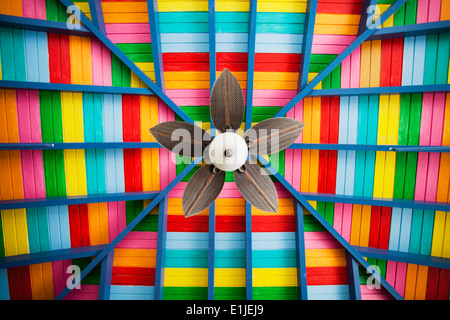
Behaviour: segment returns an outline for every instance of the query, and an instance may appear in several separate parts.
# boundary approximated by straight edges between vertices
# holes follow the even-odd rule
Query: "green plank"
[[[253,293],[253,299],[258,300],[298,300],[298,289],[295,285],[291,287],[253,287],[252,291]]]
[[[419,253],[422,254],[426,255],[430,255],[431,253],[432,238],[433,234],[434,222],[434,215],[435,215],[434,211],[430,210],[424,210],[423,217],[421,236]]]
[[[208,287],[164,287],[164,291],[163,300],[207,300],[207,295]]]
[[[246,288],[244,287],[215,287],[214,290],[214,299],[217,300],[245,300],[246,298]]]
[[[405,5],[404,3],[394,14],[394,26],[401,26],[405,24]]]
[[[122,86],[122,68],[121,66],[122,62],[113,54],[111,54],[111,70],[112,82],[112,86]]]
[[[311,55],[310,64],[321,64],[319,63],[327,64],[327,65],[333,61],[337,56],[336,54],[313,54]]]
[[[118,43],[117,46],[119,48],[126,54],[152,53],[152,49],[151,44],[147,43]]]
[[[426,38],[425,64],[424,71],[424,78],[423,85],[435,84],[434,83],[436,76],[437,49],[438,45],[438,34],[429,34]]]
[[[419,209],[414,209],[413,211],[411,225],[410,238],[409,251],[410,253],[419,254],[420,249],[421,235],[423,219],[423,210]]]
[[[437,67],[435,83],[438,84],[446,84],[448,80],[449,61],[450,47],[450,33],[439,33],[439,39],[437,55]]]
[[[419,0],[408,0],[405,4],[405,19],[404,24],[407,25],[416,24],[417,12],[417,1]]]

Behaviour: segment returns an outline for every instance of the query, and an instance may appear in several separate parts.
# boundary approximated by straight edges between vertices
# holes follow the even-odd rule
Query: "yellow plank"
[[[10,162],[11,176],[13,196],[14,199],[22,199],[24,198],[23,194],[22,175],[21,162],[20,151],[18,150],[10,150],[9,152]]]
[[[371,46],[371,54],[370,75],[370,87],[379,87],[380,85],[381,60],[381,40],[373,40]]]
[[[389,107],[388,122],[386,142],[390,145],[397,145],[398,143],[399,120],[400,106],[400,95],[390,95],[389,100]],[[393,198],[394,188],[395,173],[396,161],[396,152],[386,152],[385,168],[384,172],[383,191],[383,198]]]
[[[166,81],[165,85],[167,90],[168,89],[209,89],[209,82],[207,81]]]
[[[166,1],[162,2],[158,2],[158,10],[159,12],[163,12],[186,11],[193,12],[204,11],[202,12],[208,11],[208,4],[206,1],[182,2],[169,2]],[[216,10],[219,11],[220,6],[218,2],[216,5]]]
[[[442,153],[441,155],[439,173],[437,193],[437,197],[436,201],[441,202],[449,202],[450,196],[450,190],[450,153]],[[447,93],[446,97],[446,101],[444,117],[442,144],[444,146],[450,146],[450,93]]]
[[[263,81],[255,81],[254,85],[254,89],[257,90],[296,90],[297,86],[298,86],[297,82],[283,82]]]
[[[214,272],[215,287],[245,287],[245,282],[246,278],[245,269],[243,268],[216,268]]]
[[[18,254],[25,254],[29,253],[28,235],[28,231],[26,213],[26,209],[22,208],[23,209],[14,209],[14,213],[16,229],[17,238]]]
[[[108,214],[107,203],[99,203],[98,206],[100,234],[100,242],[101,244],[105,244],[109,243],[109,231]]]
[[[312,119],[311,123],[314,125],[311,126],[311,143],[320,143],[320,132],[321,110],[321,97],[313,97],[312,100],[312,108],[311,113]],[[309,186],[309,192],[317,193],[318,187],[318,182],[319,160],[319,150],[311,150],[310,157],[310,168],[309,179],[310,177]]]
[[[443,240],[442,257],[445,258],[450,258],[450,215],[447,211],[446,215],[445,226],[445,231]]]
[[[363,42],[361,45],[361,57],[360,78],[360,87],[369,87],[370,85],[370,68],[371,62],[370,64],[371,58],[371,43],[372,42],[368,41],[367,42]]]
[[[287,12],[300,13],[304,13],[306,12],[306,8],[307,6],[305,2],[289,2],[269,1],[262,1],[258,3],[257,10],[259,12]]]
[[[362,205],[353,204],[353,208],[352,213],[351,231],[350,240],[350,244],[358,246],[359,245],[360,235],[361,225],[361,221]]]
[[[96,203],[89,203],[91,204],[87,204],[88,208],[88,217],[89,225],[90,241],[91,245],[97,245],[101,244],[100,237],[100,228],[99,221],[98,204]]]
[[[152,191],[160,190],[160,183],[159,160],[159,149],[151,149],[152,169]],[[158,109],[159,99],[151,96],[150,101],[150,127],[153,127],[159,123],[159,118]],[[156,141],[151,134],[149,141],[152,142]]]
[[[359,245],[361,246],[368,247],[369,241],[370,224],[371,218],[371,206],[365,205],[362,206],[361,217],[361,225],[360,236]]]
[[[22,17],[23,15],[22,5],[22,1],[12,0],[11,1],[10,3],[11,7],[11,15],[16,16]]]
[[[149,130],[151,128],[150,121],[150,96],[140,96],[140,117],[141,139],[142,142],[146,142],[150,141],[151,137]],[[142,165],[142,183],[144,191],[152,191],[152,177],[153,179],[152,170],[152,156],[151,149],[141,149]]]
[[[82,84],[82,59],[81,36],[73,36],[69,36],[70,50],[70,55],[71,77],[71,84]]]
[[[441,3],[441,13],[440,20],[442,21],[446,20],[450,20],[450,0],[442,0]]]
[[[81,40],[81,44],[82,66],[82,84],[85,85],[92,85],[92,66],[91,45],[91,39],[87,37],[82,37]]]
[[[138,249],[120,248],[116,248],[114,252],[114,257],[138,257],[155,258],[156,256],[156,249]]]
[[[325,24],[332,25],[359,25],[360,17],[360,15],[350,14],[335,14],[321,13],[317,13],[316,16],[315,24],[318,25],[318,24],[327,25]]]
[[[272,287],[293,286],[297,286],[297,268],[255,268],[252,270],[253,274],[253,287]]]
[[[309,180],[310,168],[310,157],[311,153],[310,150],[304,149],[302,151],[302,155],[301,162],[302,160],[301,173],[301,183],[300,190],[303,192],[309,192],[309,186],[310,178]],[[303,122],[308,123],[312,123],[312,98],[305,98],[303,101]],[[311,143],[312,130],[311,127],[313,126],[305,126],[303,130],[303,143]]]
[[[165,273],[164,286],[169,287],[208,287],[208,279],[207,275],[208,271],[207,268],[165,268]]]
[[[431,255],[433,256],[442,257],[443,249],[444,232],[445,226],[446,216],[446,212],[440,211],[435,211],[434,225],[433,230],[433,234],[431,250]]]
[[[380,95],[379,102],[379,118],[378,123],[377,144],[387,144],[387,135],[389,119],[389,95]],[[375,168],[374,179],[374,184],[373,197],[382,197],[384,188],[383,188],[385,173],[386,152],[382,151],[377,151],[376,154]]]
[[[16,90],[4,90],[5,95],[6,113],[7,125],[8,143],[19,143],[19,137],[17,116],[16,99]]]
[[[18,255],[19,253],[17,239],[16,227],[15,220],[15,214],[13,209],[9,210],[2,210],[1,213],[2,225],[4,241],[5,256],[9,256]]]
[[[133,267],[150,268],[154,268],[156,265],[156,258],[138,257],[114,257],[113,266],[116,267]]]
[[[405,289],[405,294],[404,296],[405,300],[414,300],[415,296],[415,292],[417,273],[417,265],[413,264],[408,264],[406,276]]]

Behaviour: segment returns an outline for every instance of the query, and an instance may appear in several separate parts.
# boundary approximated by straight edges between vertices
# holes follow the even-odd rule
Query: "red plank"
[[[126,275],[145,276],[155,276],[155,268],[135,267],[113,267],[112,271],[112,275]]]
[[[391,80],[391,86],[401,86],[402,76],[403,51],[403,42],[404,42],[403,38],[395,38],[393,40],[392,53],[393,51],[392,57]]]
[[[167,232],[208,232],[209,227],[208,216],[194,216],[187,218],[181,215],[168,215],[167,222]]]
[[[330,117],[329,128],[329,138],[328,142],[334,144],[338,143],[339,129],[339,121],[340,97],[331,97],[330,102]],[[327,177],[326,189],[326,193],[334,194],[336,189],[336,183],[337,161],[337,150],[333,150],[328,152]]]
[[[21,284],[22,300],[32,300],[31,278],[29,267],[30,266],[21,266],[20,268],[19,266],[20,272]]]
[[[88,208],[87,204],[80,204],[79,207],[80,220],[81,240],[81,245],[84,246],[90,246],[90,232],[89,225]]]
[[[381,207],[379,206],[374,206],[372,207],[371,218],[369,236],[369,247],[378,248],[379,240],[380,229],[381,211]]]
[[[71,247],[73,248],[80,247],[82,246],[81,241],[81,235],[80,218],[79,209],[78,205],[69,205],[68,208],[69,219],[70,235]]]
[[[391,219],[391,214],[392,208],[388,207],[383,207],[381,211],[380,231],[379,238],[378,248],[387,250],[389,246],[390,227]]]
[[[229,216],[217,215],[216,218],[216,232],[245,232],[245,216]]]
[[[155,282],[155,277],[153,276],[144,276],[124,275],[112,275],[111,282],[112,285],[133,285],[150,286],[154,286]]]
[[[48,45],[49,63],[50,83],[61,83],[61,63],[60,50],[61,52],[60,46],[59,35],[52,33],[48,33]]]
[[[427,282],[426,297],[427,300],[437,300],[437,296],[439,279],[439,268],[431,267],[429,267],[428,274]]]
[[[9,290],[10,300],[22,300],[21,280],[20,273],[21,275],[20,268],[21,267],[15,267],[13,268],[8,268],[7,270],[8,282],[8,286]]]
[[[439,283],[438,285],[437,300],[448,300],[449,298],[450,284],[450,270],[448,269],[440,269]]]
[[[381,87],[390,86],[391,78],[391,70],[392,48],[392,39],[385,39],[383,40],[382,41],[381,58],[383,63],[381,65],[380,81],[380,85]]]
[[[70,84],[71,82],[71,68],[70,51],[70,47],[69,36],[67,35],[61,34],[60,37],[60,53],[61,61],[61,82],[64,83]]]
[[[141,142],[141,136],[140,113],[140,96],[136,95],[132,95],[132,142]],[[142,182],[142,166],[141,153],[141,149],[133,149],[133,154],[134,176],[134,192],[143,191]]]
[[[320,139],[320,143],[328,143],[329,139],[330,114],[330,97],[321,97],[321,108]],[[319,150],[319,160],[318,183],[318,193],[327,193],[327,172],[328,154],[328,150]]]
[[[255,232],[295,232],[295,225],[294,216],[282,215],[275,216],[252,216],[252,231]]]
[[[318,3],[317,8],[317,13],[341,14],[353,14],[360,15],[362,10],[362,4],[358,3],[331,3],[331,0],[330,2],[326,2]]]

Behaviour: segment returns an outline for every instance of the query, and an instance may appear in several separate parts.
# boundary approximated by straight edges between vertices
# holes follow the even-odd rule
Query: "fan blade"
[[[303,122],[289,118],[273,118],[263,121],[250,128],[244,135],[244,139],[249,143],[249,153],[253,155],[265,155],[275,153],[285,149],[293,143],[300,135],[305,125]]]
[[[224,133],[228,129],[236,130],[240,128],[244,115],[244,99],[241,87],[237,79],[229,70],[225,68],[216,80],[211,91],[210,104],[210,112],[214,127]]]
[[[278,212],[278,196],[274,184],[268,175],[261,174],[262,168],[255,164],[252,164],[247,161],[244,165],[245,169],[241,171],[241,169],[233,171],[234,179],[240,192],[249,203],[260,210],[271,212]]]
[[[169,121],[157,125],[149,130],[158,143],[168,150],[183,156],[192,157],[197,157],[202,156],[205,148],[211,141],[211,136],[201,128],[196,125],[179,121]]]
[[[195,215],[201,212],[210,206],[221,192],[225,181],[225,172],[218,170],[212,165],[204,165],[192,176],[187,185],[183,195],[182,204],[184,215],[186,217]]]

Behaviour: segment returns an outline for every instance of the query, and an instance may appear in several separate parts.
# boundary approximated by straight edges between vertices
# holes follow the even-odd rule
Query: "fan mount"
[[[233,171],[238,169],[244,164],[247,159],[248,155],[248,148],[247,144],[243,138],[239,135],[235,133],[231,132],[226,132],[218,135],[214,138],[209,146],[209,160],[214,166],[223,171]]]

